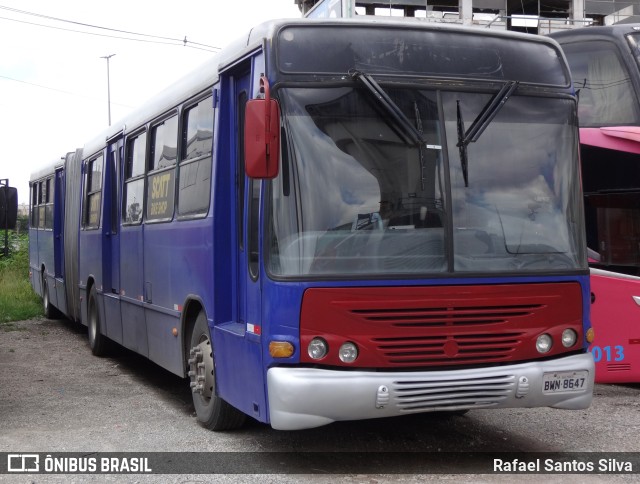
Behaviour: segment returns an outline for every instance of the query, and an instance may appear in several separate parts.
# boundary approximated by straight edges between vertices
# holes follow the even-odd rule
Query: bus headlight
[[[538,352],[543,354],[549,352],[552,346],[552,339],[550,335],[546,334],[541,334],[537,339],[536,344],[536,348]]]
[[[342,362],[347,363],[351,363],[357,359],[358,355],[358,351],[357,347],[354,343],[350,342],[345,342],[347,343],[342,344],[339,350],[339,358]]]
[[[326,341],[321,338],[317,337],[312,339],[308,346],[308,355],[313,359],[318,360],[323,358],[327,354],[328,350],[328,345]]]
[[[569,348],[571,347],[576,343],[577,339],[577,333],[572,329],[567,329],[563,331],[562,336],[562,343],[565,348]]]

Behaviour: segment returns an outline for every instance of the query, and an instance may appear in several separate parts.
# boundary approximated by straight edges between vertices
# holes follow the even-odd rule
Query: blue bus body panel
[[[212,232],[212,218],[145,225],[144,234],[145,314],[149,354],[149,358],[171,371],[179,374],[183,373],[183,363],[182,338],[172,335],[172,328],[180,328],[181,324],[180,318],[183,306],[190,296],[197,295],[199,300],[205,308],[213,308],[211,289],[213,283]]]
[[[52,229],[40,229],[38,232],[38,251],[39,255],[38,268],[40,269],[41,277],[46,280],[51,304],[57,307],[58,306],[55,288],[55,275],[54,270],[55,266],[54,255],[54,235]]]
[[[88,290],[87,286],[91,278],[95,281],[97,291],[101,294],[103,290],[102,265],[102,235],[100,230],[94,229],[90,230],[82,230],[80,234],[79,245],[79,261],[80,283],[81,293],[84,293],[84,301],[88,296]],[[86,326],[86,314],[85,313],[82,320]],[[86,311],[86,306],[85,304],[84,314]]]
[[[124,346],[143,355],[148,356],[147,330],[143,306],[144,295],[143,270],[143,236],[144,226],[133,225],[135,226],[122,226],[120,236],[120,261],[121,265],[120,280],[120,286],[122,321],[122,340]]]
[[[42,296],[42,285],[41,283],[42,279],[41,266],[39,262],[40,257],[39,252],[39,231],[35,228],[29,227],[29,256],[31,275],[31,282],[34,292],[40,296]]]
[[[214,326],[213,337],[214,350],[216,355],[216,384],[218,395],[247,414],[263,422],[268,421],[268,410],[266,402],[265,372],[262,367],[262,348],[260,344],[261,337],[246,331],[246,325],[240,323],[230,322],[228,323]]]

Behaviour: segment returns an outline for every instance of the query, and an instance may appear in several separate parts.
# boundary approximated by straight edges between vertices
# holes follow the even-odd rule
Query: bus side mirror
[[[264,75],[261,80],[261,86],[265,93],[265,99],[252,99],[247,102],[245,110],[245,134],[244,138],[245,170],[247,176],[256,179],[268,179],[275,178],[278,173],[280,138],[280,112],[278,102],[270,98],[268,84]]]

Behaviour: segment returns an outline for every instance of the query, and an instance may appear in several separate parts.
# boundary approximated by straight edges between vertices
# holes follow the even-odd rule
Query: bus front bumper
[[[311,368],[275,367],[268,370],[267,375],[270,421],[273,428],[283,430],[293,430],[317,427],[337,421],[378,418],[425,412],[493,408],[518,408],[549,407],[574,410],[587,408],[591,405],[594,383],[594,364],[590,352],[552,360],[486,368],[439,371],[404,372],[358,371],[345,371]]]

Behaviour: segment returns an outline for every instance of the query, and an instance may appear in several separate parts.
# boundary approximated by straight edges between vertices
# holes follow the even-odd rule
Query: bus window
[[[570,66],[574,85],[579,101],[579,122],[581,127],[593,127],[638,124],[640,117],[631,80],[619,56],[617,47],[614,43],[606,41],[589,41],[563,44],[563,48]]]
[[[133,138],[128,141],[127,146],[125,173],[125,180],[123,198],[124,202],[122,219],[124,224],[134,224],[141,223],[144,206],[144,172],[146,148],[146,131]]]
[[[249,272],[253,280],[257,280],[259,273],[259,205],[261,180],[257,179],[251,179],[249,187],[251,199],[249,203],[248,226]]]
[[[101,155],[89,161],[87,165],[87,175],[85,205],[85,213],[84,224],[85,228],[94,229],[98,228],[100,223],[100,211],[102,184],[103,156]]]
[[[38,208],[37,210],[38,202],[38,185],[39,184],[35,183],[31,185],[31,195],[32,199],[31,204],[31,228],[37,228],[38,224]]]
[[[175,165],[177,153],[177,115],[165,120],[162,124],[155,126],[152,130],[152,135],[151,154],[149,171],[152,171]]]
[[[38,229],[45,229],[45,208],[44,204],[46,203],[46,185],[42,181],[38,183]]]
[[[151,134],[150,173],[148,177],[147,206],[147,220],[164,221],[172,219],[174,210],[175,186],[175,167],[177,156],[177,135],[178,117],[175,115],[160,124],[152,128]]]
[[[45,181],[46,187],[45,216],[45,229],[53,229],[53,214],[54,192],[54,181],[52,176]]]
[[[182,138],[182,149],[179,178],[178,215],[190,215],[205,214],[209,206],[211,182],[211,162],[213,142],[213,134],[214,112],[211,97],[208,97],[186,111],[184,116]]]

